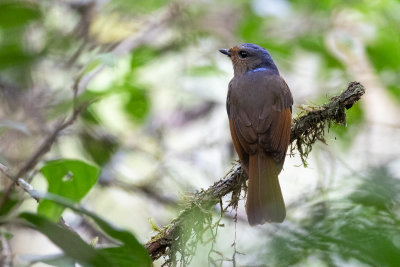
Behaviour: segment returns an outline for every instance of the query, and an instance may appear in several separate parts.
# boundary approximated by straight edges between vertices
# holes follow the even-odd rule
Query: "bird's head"
[[[224,54],[230,57],[232,61],[233,65],[234,71],[235,76],[244,74],[248,72],[257,71],[262,71],[264,70],[273,73],[279,74],[278,70],[269,52],[265,49],[257,45],[249,43],[245,43],[236,46],[229,49],[220,49],[219,51]]]

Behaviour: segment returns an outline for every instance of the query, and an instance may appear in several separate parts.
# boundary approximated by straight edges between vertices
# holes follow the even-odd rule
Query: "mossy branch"
[[[163,264],[175,265],[177,253],[181,255],[180,261],[190,261],[190,256],[188,253],[196,244],[198,240],[202,240],[202,234],[208,230],[213,230],[214,225],[211,222],[211,209],[217,204],[222,202],[221,198],[231,193],[231,201],[228,206],[236,207],[238,202],[241,190],[245,185],[247,177],[239,163],[236,163],[225,177],[218,181],[207,189],[194,194],[187,203],[187,207],[169,225],[165,227],[145,245],[152,259],[155,260],[162,256],[166,256],[166,262]],[[359,100],[365,92],[364,86],[357,82],[351,82],[345,91],[338,96],[332,98],[329,103],[322,106],[314,107],[309,107],[307,112],[294,119],[291,130],[291,151],[298,150],[304,164],[306,164],[305,160],[310,152],[314,143],[319,140],[324,142],[324,136],[326,124],[329,128],[332,122],[343,125],[346,125],[346,115],[345,110],[351,108],[354,103]]]
[[[308,107],[306,114],[300,114],[299,118],[294,119],[291,129],[291,152],[297,149],[301,157],[304,166],[307,166],[306,159],[311,151],[314,143],[319,140],[325,143],[324,135],[326,127],[330,128],[331,122],[342,125],[346,125],[346,115],[345,110],[351,108],[354,103],[358,101],[365,92],[364,86],[357,82],[350,82],[347,89],[338,96],[331,98],[330,102],[322,106],[312,107]]]

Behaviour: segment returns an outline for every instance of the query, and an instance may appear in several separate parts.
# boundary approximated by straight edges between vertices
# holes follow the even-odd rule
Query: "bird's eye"
[[[248,57],[248,53],[245,51],[239,51],[239,55],[241,58],[245,58]]]

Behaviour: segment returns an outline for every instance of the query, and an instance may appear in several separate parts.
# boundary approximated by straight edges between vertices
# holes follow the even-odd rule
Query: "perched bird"
[[[278,70],[269,52],[265,49],[255,44],[245,43],[229,49],[218,50],[232,59],[234,76],[230,82],[227,98],[227,111],[229,119],[230,130],[234,146],[244,169],[249,176],[246,207],[249,225],[263,224],[267,222],[282,222],[286,215],[285,206],[279,183],[278,176],[282,169],[290,140],[293,99],[289,87],[280,75]]]

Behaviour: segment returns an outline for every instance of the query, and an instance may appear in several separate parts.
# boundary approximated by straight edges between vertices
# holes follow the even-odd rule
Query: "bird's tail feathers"
[[[286,215],[285,206],[279,183],[278,176],[280,169],[274,159],[264,153],[260,152],[249,156],[249,173],[248,190],[246,206],[246,211],[250,225],[262,224],[266,222],[282,222]]]

